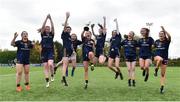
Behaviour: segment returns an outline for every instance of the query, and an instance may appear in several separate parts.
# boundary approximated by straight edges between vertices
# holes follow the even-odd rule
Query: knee
[[[140,68],[143,69],[144,67],[144,65],[140,64]]]
[[[112,65],[108,63],[108,68],[112,68]]]
[[[53,68],[53,64],[51,62],[49,65],[50,68]]]
[[[104,56],[100,56],[99,59],[99,63],[102,64],[104,63],[106,58]]]
[[[165,77],[165,73],[161,73],[161,77]]]
[[[22,75],[22,71],[18,71],[17,74],[17,75],[21,76],[19,75]]]
[[[89,52],[88,56],[89,54],[89,59],[93,59],[94,57],[94,53],[93,52]]]
[[[99,59],[99,63],[102,64],[104,63],[102,59]]]
[[[133,68],[132,71],[135,72],[135,68]]]
[[[128,68],[128,72],[131,72],[130,68],[129,70]]]
[[[24,74],[27,75],[29,74],[29,71],[25,71]]]
[[[119,68],[119,65],[117,64],[114,66],[117,68]]]

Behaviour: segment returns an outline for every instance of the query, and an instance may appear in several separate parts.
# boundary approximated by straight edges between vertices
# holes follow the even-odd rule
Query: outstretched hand
[[[162,25],[161,28],[164,32],[165,30],[163,26]]]
[[[103,16],[103,19],[106,20],[106,16]]]
[[[114,22],[117,22],[117,18],[116,19],[115,17]]]
[[[48,13],[47,18],[50,18],[50,14],[49,15]]]
[[[66,12],[66,18],[69,18],[70,16],[70,12]]]
[[[95,24],[91,24],[91,28],[94,28]]]
[[[17,38],[18,34],[16,31],[14,34],[14,38]]]

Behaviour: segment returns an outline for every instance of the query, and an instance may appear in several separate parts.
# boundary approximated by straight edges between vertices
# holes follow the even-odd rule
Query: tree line
[[[30,58],[30,62],[33,63],[41,63],[41,48],[40,41],[33,41],[35,42],[35,46],[34,47],[31,51]],[[11,51],[7,49],[4,50],[0,49],[0,63],[2,64],[6,64],[15,59],[16,57],[16,51]],[[54,51],[55,55],[54,59],[55,63],[56,63],[62,59],[63,55],[63,47],[61,43],[57,41],[55,41],[54,44]],[[77,52],[77,63],[82,63],[82,45],[78,47]],[[169,59],[169,64],[167,65],[172,66],[180,66],[180,58],[175,58],[177,59]],[[125,63],[124,54],[124,50],[122,47],[120,51],[121,55],[121,66],[125,66],[125,65],[124,61]],[[104,52],[105,55],[108,55],[109,47],[109,43],[105,43]],[[138,51],[137,52],[138,54]]]

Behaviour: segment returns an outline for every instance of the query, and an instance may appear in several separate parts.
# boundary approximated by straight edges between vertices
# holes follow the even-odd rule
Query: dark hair
[[[85,26],[87,27],[84,27],[84,31],[89,31],[89,27]]]
[[[141,28],[145,30],[146,30],[146,37],[150,36],[149,35],[150,30],[147,28]]]
[[[128,35],[125,34],[124,37],[126,40],[128,37]]]
[[[70,26],[66,26],[66,28],[70,28],[71,30],[71,27]]]
[[[164,36],[165,36],[165,40],[167,40],[167,38],[165,32],[166,31],[161,31],[159,32],[163,32]]]
[[[27,31],[22,31],[21,35],[22,37],[23,33],[27,33],[27,35],[28,35]]]

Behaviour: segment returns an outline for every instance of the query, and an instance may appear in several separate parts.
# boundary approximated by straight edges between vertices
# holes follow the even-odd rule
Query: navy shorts
[[[151,59],[151,56],[142,56],[138,57],[144,59],[142,60]]]
[[[163,59],[162,63],[163,65],[167,65],[168,64],[168,60],[164,59]]]
[[[95,57],[99,58],[100,55],[103,55],[103,49],[96,49],[96,52]]]
[[[54,49],[42,49],[41,54],[41,59],[43,63],[46,62],[48,62],[48,60],[54,60]]]
[[[136,61],[136,56],[125,56],[125,60],[128,62],[132,62]]]
[[[30,64],[29,57],[28,59],[26,58],[17,58],[17,63],[20,64],[26,65]]]
[[[94,52],[92,51],[88,51],[84,52],[83,50],[83,61],[90,61],[89,56],[89,52]]]
[[[73,50],[71,49],[67,50],[69,49],[64,48],[63,51],[63,57],[69,57],[73,54]]]
[[[111,49],[109,53],[109,57],[113,59],[115,59],[117,56],[119,59],[120,55],[119,50],[117,49]]]
[[[169,64],[168,63],[168,58],[166,58],[161,55],[156,54],[154,57],[159,56],[163,58],[162,64],[165,65]]]

